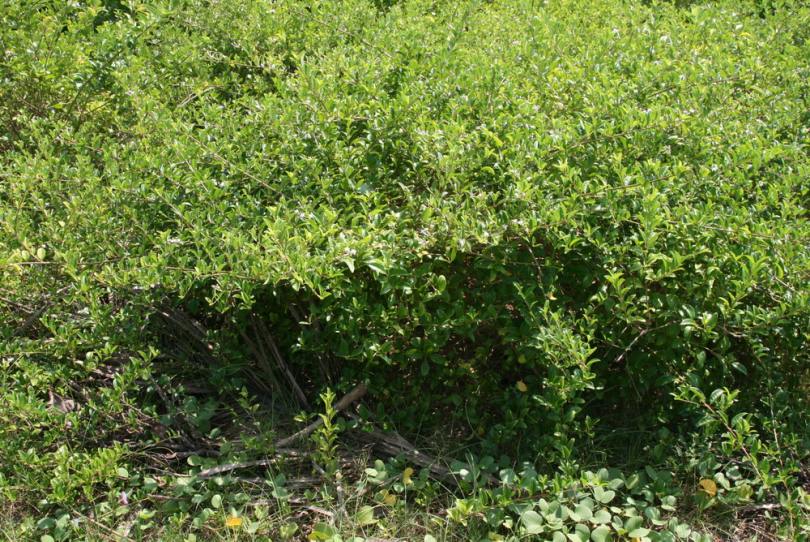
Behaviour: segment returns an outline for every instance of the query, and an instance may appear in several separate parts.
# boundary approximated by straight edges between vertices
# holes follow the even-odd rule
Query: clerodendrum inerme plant
[[[802,1],[693,3],[589,1],[440,2],[286,1],[25,2],[6,0],[0,14],[0,324],[3,395],[3,477],[35,476],[11,472],[24,450],[43,442],[47,451],[66,439],[94,451],[111,435],[122,440],[137,416],[140,385],[165,371],[203,377],[216,395],[257,384],[257,356],[243,336],[251,319],[263,323],[310,398],[328,384],[344,389],[362,380],[369,384],[368,403],[380,418],[412,430],[452,425],[486,451],[555,465],[598,428],[645,430],[665,426],[674,434],[693,435],[703,406],[679,400],[688,385],[710,395],[714,389],[744,390],[733,406],[774,435],[771,411],[791,407],[777,428],[806,444],[810,303],[807,205],[810,12]],[[173,310],[190,316],[182,336],[205,347],[185,351],[156,324]],[[209,431],[214,408],[192,396],[185,421],[203,433]],[[44,390],[93,406],[56,415]],[[79,386],[115,366],[112,387]],[[21,419],[39,427],[33,434],[16,431]]]

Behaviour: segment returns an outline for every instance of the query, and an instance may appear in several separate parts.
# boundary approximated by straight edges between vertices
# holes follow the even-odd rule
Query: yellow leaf
[[[411,484],[413,483],[411,479],[412,476],[414,472],[414,469],[410,467],[407,467],[403,472],[402,476],[403,482],[406,486]]]
[[[228,517],[225,521],[225,525],[230,528],[237,528],[241,526],[243,522],[242,518],[240,517]]]
[[[717,485],[713,480],[709,479],[702,479],[699,483],[702,490],[710,496],[714,497],[717,493]]]
[[[386,492],[383,498],[383,501],[385,505],[391,506],[395,504],[397,500],[397,497],[393,494]]]
[[[526,384],[521,380],[519,380],[516,385],[517,389],[521,392],[524,393],[528,391],[528,388]]]

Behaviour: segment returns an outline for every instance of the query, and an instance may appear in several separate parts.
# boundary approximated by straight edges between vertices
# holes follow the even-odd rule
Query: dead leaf
[[[63,413],[68,413],[73,411],[76,407],[75,401],[61,397],[49,390],[48,394],[49,394],[48,406],[57,410]]]
[[[411,479],[412,476],[414,472],[414,468],[408,467],[403,471],[402,477],[403,481],[403,483],[407,486],[413,483]]]
[[[712,497],[716,496],[717,492],[717,485],[713,480],[709,479],[702,479],[699,483],[702,490],[710,496]]]
[[[230,528],[237,528],[241,526],[244,520],[240,517],[235,517],[231,516],[233,517],[228,517],[225,521],[225,525]]]

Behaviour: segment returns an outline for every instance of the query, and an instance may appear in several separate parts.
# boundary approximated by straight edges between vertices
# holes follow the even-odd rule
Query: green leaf
[[[685,523],[679,523],[674,530],[675,535],[680,538],[685,539],[689,537],[692,531],[691,527]]]
[[[568,539],[572,542],[588,542],[590,538],[591,532],[587,526],[583,524],[577,524],[574,528],[574,532],[567,534]]]
[[[605,524],[611,521],[612,516],[609,510],[602,508],[595,513],[592,518],[590,522],[597,524]]]
[[[615,491],[602,489],[604,488],[597,486],[593,488],[593,490],[595,499],[602,504],[606,504],[611,502],[616,495]]]
[[[155,516],[156,512],[155,510],[147,509],[143,509],[138,512],[138,516],[139,520],[144,521],[150,520],[151,519]]]
[[[355,521],[358,525],[363,526],[370,525],[376,523],[377,521],[374,516],[374,507],[367,505],[363,505],[358,511],[355,515]]]
[[[574,521],[588,521],[592,519],[593,515],[592,509],[584,503],[581,503],[576,506],[575,511],[576,515],[580,518]]]
[[[324,522],[319,522],[314,525],[308,538],[312,541],[330,541],[339,534],[334,527]]]
[[[214,509],[218,509],[221,507],[222,503],[222,497],[220,494],[216,494],[211,497],[210,501],[211,505]]]
[[[643,519],[639,516],[633,516],[624,521],[624,529],[630,532],[638,528],[640,528],[643,523]]]
[[[377,274],[384,275],[386,270],[382,267],[382,263],[378,260],[369,260],[365,262],[367,267],[369,268]]]
[[[609,542],[611,538],[611,530],[607,525],[602,525],[598,527],[591,531],[591,540],[594,542]]]
[[[651,521],[653,525],[660,526],[666,524],[666,520],[662,520],[662,515],[660,509],[651,506],[644,509],[644,515]]]
[[[202,457],[196,455],[192,455],[187,458],[187,463],[191,466],[199,466],[203,464],[204,460]]]
[[[295,533],[296,533],[298,529],[298,525],[292,522],[288,522],[281,525],[279,529],[279,533],[282,539],[285,540],[292,538]]]
[[[650,529],[641,527],[640,527],[628,532],[628,536],[632,538],[641,538],[646,536],[650,533]]]
[[[661,503],[661,508],[666,511],[670,511],[671,512],[676,510],[677,499],[673,496],[665,496],[661,499],[662,505]]]
[[[541,515],[531,509],[523,512],[520,516],[521,523],[528,534],[541,534],[544,530],[544,521]]]

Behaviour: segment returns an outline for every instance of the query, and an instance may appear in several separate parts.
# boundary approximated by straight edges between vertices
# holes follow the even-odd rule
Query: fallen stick
[[[303,454],[299,450],[287,448],[291,443],[312,433],[324,423],[320,418],[301,430],[279,441],[276,445],[276,451],[273,457],[257,460],[225,464],[203,470],[197,474],[197,478],[205,478],[240,469],[264,466],[268,466],[284,457],[299,457]],[[365,395],[367,391],[366,385],[361,383],[340,399],[334,406],[335,411],[342,411]]]
[[[312,488],[323,484],[323,479],[319,477],[304,477],[285,481],[283,488],[287,490],[296,490]],[[265,486],[268,482],[268,478],[256,477],[233,477],[234,480],[239,482]]]
[[[392,456],[402,455],[410,462],[420,467],[428,469],[432,477],[447,483],[459,485],[459,477],[433,457],[419,450],[396,432],[386,433],[374,429],[370,431],[360,429],[353,432],[359,439],[374,445],[377,449],[386,454]],[[480,473],[481,477],[488,486],[497,483],[495,479],[487,473]],[[357,422],[361,421],[358,417],[352,416]],[[472,471],[474,467],[465,464]]]
[[[254,316],[252,322],[254,329],[258,336],[266,342],[279,368],[287,379],[301,407],[308,410],[310,407],[306,397],[296,380],[292,372],[283,357],[267,327],[262,320]]]
[[[339,400],[334,406],[335,411],[342,411],[365,395],[367,391],[366,385],[362,383],[356,386],[348,393]],[[283,448],[288,446],[294,442],[311,434],[323,424],[323,420],[319,418],[301,430],[277,442],[276,447]]]
[[[375,448],[387,455],[394,457],[401,455],[405,457],[410,462],[420,467],[428,469],[432,477],[447,482],[451,482],[457,485],[457,481],[449,469],[443,466],[434,458],[418,450],[410,444],[403,443],[398,435],[394,436],[390,436],[376,430],[368,431],[364,430],[360,430],[355,433],[359,439],[373,444]]]
[[[738,511],[743,512],[748,512],[771,511],[781,509],[782,505],[778,503],[765,503],[763,504],[754,504],[741,507]]]
[[[203,470],[195,475],[199,478],[206,478],[220,474],[240,469],[264,466],[268,466],[281,459],[287,457],[300,457],[303,455],[299,450],[289,449],[277,449],[273,457],[263,459],[232,463],[220,465]]]

